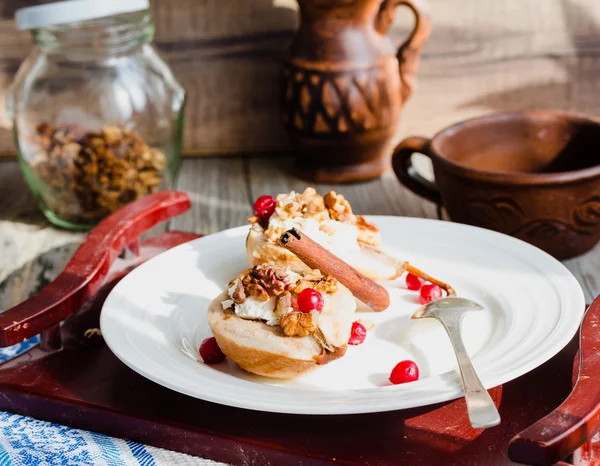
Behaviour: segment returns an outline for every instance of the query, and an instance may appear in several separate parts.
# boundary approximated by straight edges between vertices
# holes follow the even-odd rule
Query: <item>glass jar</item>
[[[44,214],[54,225],[74,229],[86,229],[127,203],[161,189],[171,188],[179,162],[182,140],[185,93],[173,76],[169,68],[152,47],[154,32],[146,0],[82,0],[75,2],[66,1],[18,10],[16,20],[18,29],[31,29],[34,47],[19,69],[9,91],[8,112],[13,121],[13,132],[22,171]]]

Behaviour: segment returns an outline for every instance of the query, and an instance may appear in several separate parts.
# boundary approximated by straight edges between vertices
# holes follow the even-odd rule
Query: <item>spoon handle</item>
[[[487,391],[481,382],[474,369],[463,342],[461,334],[461,326],[463,314],[450,322],[446,322],[440,319],[449,336],[455,351],[459,367],[463,385],[468,413],[471,424],[474,428],[486,428],[495,426],[500,423],[500,416],[492,400]]]

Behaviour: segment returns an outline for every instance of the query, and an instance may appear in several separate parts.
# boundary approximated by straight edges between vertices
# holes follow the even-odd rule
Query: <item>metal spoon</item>
[[[472,426],[476,428],[486,428],[495,426],[500,423],[500,416],[491,398],[478,377],[472,365],[461,336],[461,325],[464,315],[469,312],[484,309],[478,304],[465,298],[448,297],[435,300],[423,306],[411,317],[415,319],[426,318],[434,318],[441,322],[448,334],[456,354],[461,376],[469,418]]]

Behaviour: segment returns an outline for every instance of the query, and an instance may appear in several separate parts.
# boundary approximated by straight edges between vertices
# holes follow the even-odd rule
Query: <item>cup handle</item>
[[[416,194],[441,206],[441,196],[439,190],[435,184],[421,176],[412,165],[412,155],[417,152],[431,158],[429,154],[430,146],[430,140],[422,137],[410,137],[403,140],[395,149],[392,156],[392,166],[395,173],[401,183],[406,187]]]
[[[383,35],[386,34],[393,20],[394,11],[397,6],[406,6],[411,10],[415,17],[415,24],[413,30],[408,38],[400,46],[397,53],[397,58],[399,62],[399,66],[400,78],[402,82],[401,93],[403,103],[413,94],[415,86],[415,80],[422,47],[429,37],[431,30],[431,22],[427,13],[427,3],[423,0],[383,0],[376,18],[375,25],[378,32]],[[421,7],[417,6],[419,3]]]

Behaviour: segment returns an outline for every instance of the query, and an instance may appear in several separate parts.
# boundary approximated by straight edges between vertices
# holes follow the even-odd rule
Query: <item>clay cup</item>
[[[580,255],[591,249],[600,240],[600,120],[581,115],[538,110],[510,113],[497,113],[459,123],[442,130],[431,139],[420,137],[407,137],[395,149],[392,162],[394,170],[401,183],[415,193],[444,207],[452,221],[478,226],[514,236],[535,245],[560,260]],[[412,164],[413,153],[422,153],[431,159],[436,182],[431,182],[418,175]]]

